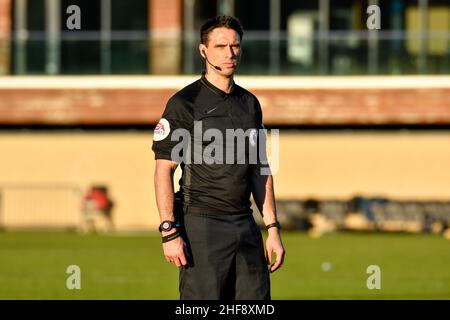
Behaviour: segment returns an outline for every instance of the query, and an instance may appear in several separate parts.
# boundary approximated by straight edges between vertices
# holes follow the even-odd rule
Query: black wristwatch
[[[172,230],[172,228],[179,228],[180,226],[181,225],[177,222],[166,220],[162,222],[159,227],[159,232],[166,231],[166,232]]]
[[[281,227],[281,224],[277,221],[275,222],[270,224],[266,226],[266,230],[267,230],[273,227],[277,227],[280,231]]]

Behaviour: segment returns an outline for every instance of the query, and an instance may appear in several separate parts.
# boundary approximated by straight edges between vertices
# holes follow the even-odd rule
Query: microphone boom
[[[214,68],[219,71],[222,71],[222,68],[218,66],[212,64],[207,57],[205,52],[203,51],[204,56],[205,54],[205,59],[207,62],[209,64]]]

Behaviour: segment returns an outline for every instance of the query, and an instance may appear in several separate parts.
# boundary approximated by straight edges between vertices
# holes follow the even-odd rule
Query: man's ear
[[[203,44],[199,44],[199,48],[198,46],[200,54],[205,60],[206,56],[206,51],[207,47]]]

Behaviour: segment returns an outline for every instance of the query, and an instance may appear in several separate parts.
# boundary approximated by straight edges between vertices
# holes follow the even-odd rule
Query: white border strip
[[[248,89],[295,89],[299,90],[306,89],[406,89],[415,88],[419,89],[434,88],[450,88],[450,76],[327,76],[308,77],[296,76],[236,76],[236,83]],[[199,78],[199,76],[2,76],[0,80],[0,89],[124,89],[180,89]]]

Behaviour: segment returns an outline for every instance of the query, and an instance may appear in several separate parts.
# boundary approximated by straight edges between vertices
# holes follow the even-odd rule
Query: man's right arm
[[[156,159],[155,175],[154,178],[156,200],[161,222],[165,220],[174,221],[174,197],[173,176],[178,164],[170,160],[162,159]],[[186,245],[181,236],[176,239],[163,243],[163,249],[165,257],[168,262],[173,262],[177,267],[187,264],[186,257]],[[178,230],[174,228],[170,231],[166,232],[162,231],[162,236],[166,236]]]

